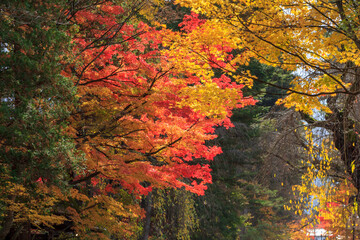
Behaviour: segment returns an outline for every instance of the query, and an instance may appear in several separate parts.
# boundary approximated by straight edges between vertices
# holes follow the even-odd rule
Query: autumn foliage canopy
[[[216,129],[233,127],[230,118],[234,110],[257,103],[248,93],[255,83],[279,89],[277,102],[287,114],[291,112],[291,122],[285,132],[300,144],[286,150],[296,152],[298,159],[285,159],[288,155],[279,153],[281,139],[271,144],[272,150],[259,157],[261,161],[270,155],[301,175],[300,183],[293,186],[293,196],[284,209],[293,211],[300,220],[294,224],[294,229],[313,224],[319,219],[326,219],[332,232],[342,237],[359,232],[360,172],[360,107],[359,103],[360,85],[360,7],[358,1],[346,0],[250,0],[176,0],[172,1],[150,0],[71,0],[67,1],[47,0],[22,1],[15,0],[0,3],[0,189],[0,239],[27,239],[32,236],[91,239],[135,239],[143,230],[140,223],[145,216],[146,198],[158,190],[158,197],[178,189],[188,192],[180,194],[184,200],[189,192],[202,195],[212,182],[210,161],[223,152],[221,148],[212,144],[216,138]],[[277,79],[266,81],[251,74],[248,67],[252,61],[289,72],[292,79],[279,87]],[[182,10],[180,23],[166,25],[158,21],[160,11],[165,5]],[[269,206],[266,195],[259,206]],[[272,132],[275,137],[285,133],[280,130]],[[297,231],[298,239],[306,232]],[[259,100],[265,94],[258,90]],[[265,117],[262,122],[271,123]]]

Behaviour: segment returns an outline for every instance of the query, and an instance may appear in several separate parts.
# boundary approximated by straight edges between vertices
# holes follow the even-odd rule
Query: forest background
[[[305,239],[306,231],[320,223],[336,237],[359,239],[359,191],[360,187],[359,114],[358,96],[359,92],[360,8],[354,0],[319,1],[311,0],[302,1],[272,0],[270,6],[267,1],[184,0],[168,1],[143,0],[19,1],[0,2],[1,103],[0,110],[0,189],[0,239]]]

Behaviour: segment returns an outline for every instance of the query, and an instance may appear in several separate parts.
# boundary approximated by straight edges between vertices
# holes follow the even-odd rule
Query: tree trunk
[[[151,200],[152,195],[151,191],[146,197],[145,201],[145,205],[146,217],[144,222],[144,226],[143,233],[141,240],[148,240],[150,233],[151,216],[152,202],[152,198]]]
[[[3,224],[2,225],[2,229],[0,231],[0,240],[5,240],[7,235],[8,235],[12,227],[13,223],[14,216],[14,212],[12,211],[8,211],[8,213],[4,220]]]

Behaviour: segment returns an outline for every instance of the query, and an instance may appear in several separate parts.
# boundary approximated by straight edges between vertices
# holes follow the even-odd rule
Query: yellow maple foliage
[[[293,81],[289,97],[278,102],[290,107],[294,106],[298,110],[311,114],[314,108],[326,112],[332,112],[329,108],[318,100],[323,94],[350,93],[359,90],[351,88],[350,82],[342,77],[345,70],[340,64],[345,64],[351,62],[357,67],[360,63],[359,52],[360,43],[358,39],[359,35],[358,31],[359,21],[357,17],[359,13],[359,7],[351,1],[315,1],[301,0],[297,1],[283,0],[274,0],[270,2],[261,0],[237,0],[233,1],[217,0],[179,0],[175,2],[192,9],[195,12],[200,13],[211,20],[211,27],[213,32],[225,33],[232,38],[231,43],[236,44],[238,49],[248,52],[248,56],[257,58],[262,63],[281,67],[288,70],[295,70],[301,68],[302,74]]]

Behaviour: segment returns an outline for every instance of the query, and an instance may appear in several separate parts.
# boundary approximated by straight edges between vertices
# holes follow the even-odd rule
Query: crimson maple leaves
[[[74,39],[76,45],[77,63],[68,68],[67,77],[75,72],[75,83],[78,87],[78,93],[80,102],[79,111],[72,116],[72,131],[78,144],[87,156],[87,175],[96,172],[102,177],[115,181],[123,187],[134,193],[145,194],[153,188],[173,187],[186,189],[198,194],[203,194],[207,184],[211,183],[210,167],[200,163],[194,159],[212,160],[217,154],[221,153],[221,148],[214,146],[210,147],[205,145],[205,141],[214,138],[214,125],[228,124],[233,106],[228,103],[234,101],[242,105],[252,104],[252,100],[242,98],[241,90],[243,86],[231,81],[229,77],[223,76],[206,81],[193,72],[175,68],[172,63],[177,60],[174,56],[168,58],[165,52],[160,50],[163,32],[140,22],[131,23],[121,7],[111,4],[107,4],[92,10],[80,11],[74,16],[74,21],[78,24],[79,30]],[[229,48],[203,45],[203,55],[196,59],[188,59],[190,65],[202,67],[205,61],[213,67],[224,66],[232,57]],[[220,94],[217,102],[204,102],[203,95],[216,93],[209,92],[209,88],[202,89],[204,85],[211,83],[213,88],[235,90],[232,98],[222,99]],[[201,25],[206,20],[199,20],[195,14],[185,17],[183,24],[183,34],[201,30]],[[225,60],[205,49],[216,47],[222,55],[227,55]],[[219,108],[227,109],[225,115],[211,114]],[[211,67],[205,71],[212,72]],[[198,103],[194,107],[191,103]],[[196,88],[201,89],[197,93]]]

